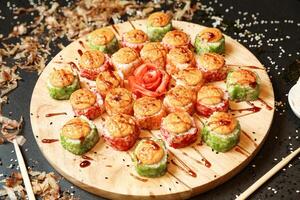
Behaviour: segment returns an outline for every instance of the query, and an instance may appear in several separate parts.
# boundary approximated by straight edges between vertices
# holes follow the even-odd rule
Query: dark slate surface
[[[300,62],[300,58],[299,54],[300,50],[300,0],[289,0],[283,1],[275,0],[256,0],[248,1],[244,0],[208,1],[206,0],[202,3],[215,9],[213,14],[219,16],[223,16],[225,23],[229,25],[225,33],[234,38],[238,39],[255,54],[264,65],[270,68],[269,73],[272,78],[273,85],[277,102],[282,102],[284,106],[279,106],[275,113],[274,120],[268,138],[259,153],[247,167],[229,181],[214,189],[193,199],[234,199],[236,195],[243,191],[269,170],[292,150],[300,146],[299,134],[300,130],[300,120],[292,112],[287,102],[287,94],[289,89],[295,81],[295,77],[299,77]],[[23,154],[27,163],[31,168],[49,172],[54,170],[41,154],[33,137],[29,118],[30,114],[29,112],[31,95],[36,81],[38,77],[35,73],[21,71],[21,75],[23,79],[19,84],[19,88],[9,95],[9,104],[4,106],[4,113],[8,115],[10,111],[12,117],[18,119],[22,115],[25,119],[25,125],[23,133],[27,140],[26,144],[22,148]],[[252,195],[250,199],[300,199],[300,157],[298,156],[287,166],[272,178]],[[0,174],[8,175],[16,169],[17,164],[12,144],[0,145]],[[6,1],[0,1],[0,15],[5,16],[7,19],[0,19],[0,33],[7,34],[15,23],[12,19],[11,12],[6,6]],[[62,180],[61,185],[63,190],[68,190],[82,199],[102,199],[73,186],[67,180]],[[210,26],[214,22],[204,11],[198,11],[196,16],[193,17],[193,22]],[[257,40],[243,37],[238,35],[238,32],[242,32],[246,29],[253,33],[261,33],[265,37]],[[252,25],[239,29],[232,26],[236,19],[240,19],[241,23],[252,23]],[[26,1],[15,1],[16,6],[24,6],[29,5]],[[250,17],[253,13],[256,17],[259,24],[253,25],[254,20]],[[259,40],[263,43],[261,47],[255,47]],[[52,57],[58,52],[54,50]],[[12,169],[7,167],[12,164]],[[267,46],[271,43],[274,46]]]

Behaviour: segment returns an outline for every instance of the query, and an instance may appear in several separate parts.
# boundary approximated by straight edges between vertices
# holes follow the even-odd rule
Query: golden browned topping
[[[110,90],[105,99],[105,102],[111,107],[119,108],[126,107],[131,104],[132,104],[133,100],[132,97],[132,93],[126,89],[124,88],[117,88]]]
[[[181,46],[188,45],[190,40],[189,36],[185,33],[183,31],[177,30],[172,30],[174,31],[170,31],[167,33],[166,34],[162,40],[163,43],[171,45],[176,47],[177,46]]]
[[[124,41],[131,43],[138,44],[146,42],[148,39],[148,37],[146,33],[141,30],[137,29],[134,29],[132,30],[128,32],[127,32],[123,35]]]
[[[219,88],[214,86],[209,85],[211,86],[203,86],[198,92],[197,97],[197,101],[198,101],[203,104],[210,105],[214,105],[222,102],[224,95],[223,91]]]
[[[161,67],[165,65],[165,61],[167,53],[165,47],[158,42],[151,42],[145,44],[140,53],[141,57],[145,63],[153,63]]]
[[[118,87],[121,85],[121,79],[116,71],[112,71],[108,70],[106,71],[100,72],[96,79],[96,86],[99,93],[103,95],[104,94],[105,96],[108,91],[110,89]]]
[[[75,78],[72,72],[73,71],[71,71],[67,69],[57,69],[59,70],[53,69],[55,70],[51,72],[49,79],[50,83],[55,87],[59,87],[60,88],[68,86],[72,84]]]
[[[165,98],[165,100],[167,103],[177,107],[186,106],[194,102],[196,98],[196,95],[194,91],[185,87],[181,85],[179,85],[169,90]]]
[[[126,47],[119,49],[117,52],[112,55],[112,59],[114,63],[124,64],[128,64],[136,60],[139,56],[137,52],[133,49],[128,47]]]
[[[185,63],[189,63],[193,61],[194,61],[194,53],[193,55],[192,51],[185,47],[178,47],[176,48],[172,48],[167,55],[167,57],[171,62],[176,63],[184,64]]]
[[[231,76],[229,77],[233,80],[232,81],[236,82],[240,84],[246,84],[253,85],[251,84],[256,83],[256,74],[253,72],[248,70],[240,69],[238,70],[234,70],[236,71],[231,72]]]
[[[80,67],[86,69],[95,69],[101,67],[101,66],[105,61],[105,56],[101,51],[97,50],[89,50],[85,52],[84,52],[80,59]]]
[[[137,125],[134,118],[132,116],[124,114],[116,114],[109,117],[108,118],[105,123],[105,127],[110,135],[114,137],[123,137],[133,134],[137,131]]]
[[[238,122],[237,121],[230,113],[222,112],[216,112],[211,115],[207,123],[211,130],[212,130],[221,134],[227,135],[231,133],[236,127]]]
[[[161,12],[157,12],[152,14],[148,17],[147,22],[150,26],[157,27],[161,27],[165,26],[169,23],[171,18],[170,17],[168,14]]]
[[[183,85],[190,86],[196,86],[204,82],[203,77],[203,75],[201,71],[195,68],[189,68],[187,69],[181,70],[177,73],[174,75],[175,79],[181,81]]]
[[[72,139],[79,139],[84,138],[90,133],[91,129],[88,122],[85,121],[78,117],[70,120],[63,126],[61,134],[66,137]]]
[[[174,113],[170,113],[167,117],[166,116],[163,120],[162,124],[165,129],[171,133],[177,133],[177,134],[186,132],[187,131],[191,128],[192,128],[192,120],[190,115],[186,112],[172,112]]]
[[[140,98],[135,101],[133,109],[134,109],[134,114],[138,116],[151,116],[156,114],[160,112],[162,108],[162,101],[153,97],[145,97],[147,96]]]
[[[87,89],[79,89],[77,90],[71,94],[70,98],[70,102],[73,108],[76,109],[85,109],[90,107],[96,103],[96,99],[97,99],[96,95],[94,93]]]
[[[110,28],[105,28],[107,27],[99,29],[98,29],[90,33],[88,37],[90,42],[94,45],[105,45],[112,41],[112,40],[115,36],[113,32]]]
[[[200,66],[205,70],[217,70],[225,66],[225,60],[223,56],[219,54],[213,53],[205,53],[197,57],[197,61]]]
[[[165,154],[163,149],[158,143],[153,140],[149,139],[145,140],[144,140],[139,143],[135,151],[135,153],[139,163],[149,165],[157,163],[161,161],[164,155]]]
[[[220,40],[223,36],[221,31],[219,29],[215,28],[207,28],[205,29],[199,33],[197,37],[201,38],[200,39],[200,40],[208,42],[216,42]]]

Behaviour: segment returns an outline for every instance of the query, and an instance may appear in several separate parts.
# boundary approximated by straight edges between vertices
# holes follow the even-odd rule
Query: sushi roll
[[[187,146],[191,144],[197,140],[198,136],[198,130],[195,123],[193,118],[186,112],[174,112],[172,113],[171,113],[163,119],[161,126],[161,133],[164,139],[168,145],[174,148],[182,148]]]
[[[259,78],[257,74],[251,71],[242,69],[240,69],[229,72],[227,77],[226,84],[228,93],[231,100],[240,101],[250,101],[258,99],[260,91],[259,80]]]
[[[147,129],[151,130],[160,128],[160,126],[162,118],[166,115],[166,111],[161,100],[157,99],[153,97],[149,97],[145,96],[136,100],[133,107],[134,113],[134,117],[136,118],[139,125],[142,129]]]
[[[216,112],[210,116],[208,120],[205,124],[203,129],[202,130],[202,137],[205,143],[213,149],[218,152],[224,152],[228,151],[236,145],[238,144],[240,136],[241,128],[239,123],[238,120],[233,117],[230,113],[222,112]]]
[[[87,152],[95,146],[99,140],[100,139],[98,133],[97,129],[93,122],[89,120],[85,117],[83,116],[79,116],[81,117],[77,117],[70,120],[62,127],[60,135],[60,141],[63,148],[74,154],[79,155],[81,155]]]
[[[194,43],[195,49],[197,54],[200,54],[208,52],[213,52],[221,54],[225,53],[225,38],[220,30],[216,28],[206,28],[197,35],[195,39],[195,45]]]
[[[223,56],[215,53],[205,53],[199,56],[196,56],[196,64],[199,70],[200,69],[203,73],[204,77],[206,81],[207,82],[220,81],[226,79],[227,73],[227,68],[225,65],[225,60]]]
[[[135,68],[141,64],[141,58],[140,58],[138,53],[134,49],[127,47],[126,47],[119,49],[117,52],[112,55],[111,60],[114,67],[118,72],[121,78],[122,77],[124,79],[128,77],[133,72]]]
[[[162,176],[166,173],[167,169],[167,159],[168,157],[166,148],[163,141],[158,139],[143,139],[138,142],[132,155],[132,159],[134,163],[137,173],[141,176],[155,178],[153,177],[158,177]]]
[[[87,36],[88,44],[91,49],[99,50],[107,54],[112,54],[118,50],[119,48],[118,40],[113,32],[110,28],[101,28],[92,32]]]
[[[227,94],[223,92],[223,90],[215,86],[214,86],[208,85],[210,86],[204,86],[198,91],[197,96],[196,108],[198,113],[206,117],[210,116],[213,112],[218,111],[222,111],[227,112],[229,107],[229,103],[228,99]]]
[[[157,42],[152,42],[145,44],[140,53],[142,59],[144,63],[156,65],[157,67],[161,69],[165,69],[166,61],[167,50],[164,47],[164,46]]]
[[[199,69],[195,68],[187,68],[189,69],[184,69],[179,71],[175,74],[173,76],[176,82],[176,85],[181,85],[187,88],[191,88],[192,90],[196,92],[203,86],[204,82],[205,81],[202,73]]]
[[[108,70],[99,73],[96,79],[96,88],[98,92],[99,93],[100,93],[102,97],[105,97],[109,90],[115,88],[124,86],[123,85],[123,81],[118,74],[117,71],[112,71]]]
[[[148,17],[147,22],[147,33],[151,41],[160,42],[166,33],[172,30],[172,27],[171,18],[168,14],[161,12],[155,12]]]
[[[195,67],[195,59],[194,55],[192,51],[185,47],[177,47],[179,48],[175,48],[171,49],[167,55],[167,59],[166,70],[170,75],[172,75],[180,70],[185,70],[183,69],[191,68]]]
[[[178,30],[174,30],[167,33],[166,34],[163,38],[162,40],[162,44],[168,49],[170,49],[178,47],[184,47],[188,48],[190,44],[190,38],[185,32]]]
[[[105,98],[105,107],[108,114],[108,115],[117,114],[119,113],[131,115],[133,112],[133,100],[132,93],[126,89],[124,88],[113,88],[115,89],[111,89],[107,94]]]
[[[122,151],[126,151],[130,149],[134,145],[136,141],[139,136],[140,131],[138,126],[135,120],[132,116],[124,114],[114,114],[116,115],[109,116],[105,122],[102,130],[103,132],[102,137],[103,135],[104,140],[112,147],[117,150]]]
[[[84,52],[81,57],[80,60],[80,75],[91,80],[95,80],[98,74],[102,71],[104,71],[108,69],[109,67],[109,60],[101,51],[97,50],[89,50],[85,52]]]
[[[125,47],[129,47],[135,49],[138,53],[143,48],[144,44],[148,41],[148,37],[146,33],[141,30],[137,29],[134,29],[130,31],[123,34],[122,39],[122,46]]]
[[[65,100],[69,99],[71,94],[80,87],[80,83],[78,78],[71,70],[62,68],[63,69],[55,69],[51,72],[47,83],[47,87],[50,95],[53,99],[60,100]]]
[[[196,92],[195,92],[191,89],[189,89],[181,85],[178,85],[168,91],[163,101],[163,103],[166,108],[168,112],[183,111],[185,111],[191,114],[194,112],[194,105],[196,101]]]
[[[74,112],[76,116],[81,116],[81,115],[85,116],[89,119],[95,119],[98,117],[102,114],[104,110],[102,97],[98,94],[91,91],[87,89],[79,89],[72,93],[70,97],[70,102]]]

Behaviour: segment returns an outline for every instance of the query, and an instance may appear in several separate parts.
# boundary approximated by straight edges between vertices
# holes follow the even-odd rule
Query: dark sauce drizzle
[[[142,182],[147,182],[148,180],[149,179],[145,179],[135,175],[131,173],[130,174],[131,176],[136,179]]]
[[[51,117],[61,115],[67,115],[67,113],[65,112],[60,112],[58,113],[49,113],[44,116],[47,117]]]
[[[200,160],[204,161],[204,165],[208,168],[212,167],[211,166],[211,163],[206,159],[196,147],[191,147],[203,158]]]
[[[260,101],[268,110],[272,110],[273,108],[264,101],[263,99],[259,98],[258,97],[258,101]]]
[[[261,70],[265,70],[265,69],[260,67],[254,66],[247,66],[241,65],[227,64],[227,66],[235,66],[241,68],[257,69]]]
[[[135,29],[136,29],[133,23],[129,20],[128,21],[134,30]]]
[[[176,156],[173,152],[169,151],[169,152],[174,158],[175,159],[183,166],[178,165],[172,158],[171,160],[172,164],[173,164],[183,171],[185,172],[189,175],[193,177],[197,177],[197,174],[184,162]]]
[[[86,160],[91,160],[89,161],[93,160],[94,160],[94,159],[88,156],[84,155],[81,156],[81,157]]]
[[[42,143],[52,143],[60,141],[57,139],[42,139]]]
[[[249,134],[248,134],[244,131],[241,132],[255,145],[253,146],[257,147],[258,146],[255,141],[251,138]]]
[[[80,163],[80,167],[83,168],[90,166],[91,162],[87,160],[85,160]]]
[[[77,51],[80,56],[84,55],[83,54],[82,50],[80,49],[77,50]]]
[[[85,46],[83,42],[84,41],[79,40],[79,44],[84,48],[85,48]]]
[[[120,36],[119,32],[113,23],[112,27],[118,35],[119,36]]]

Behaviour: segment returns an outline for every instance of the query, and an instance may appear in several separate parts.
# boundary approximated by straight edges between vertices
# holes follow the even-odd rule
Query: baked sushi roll
[[[135,148],[134,152],[132,154],[132,159],[134,163],[136,171],[140,176],[153,178],[162,176],[166,173],[167,169],[167,159],[168,157],[166,148],[163,141],[158,139],[143,139],[138,142],[138,143]]]
[[[177,47],[179,48],[175,48],[171,49],[167,55],[167,59],[166,70],[170,75],[172,75],[180,70],[191,68],[195,67],[195,59],[194,55],[192,51],[185,47]]]
[[[135,68],[141,64],[141,59],[137,51],[133,49],[128,47],[125,47],[120,49],[112,55],[111,60],[114,67],[118,72],[120,76],[124,79],[128,77],[133,72]]]
[[[105,98],[105,104],[106,112],[109,114],[107,115],[118,114],[126,114],[131,115],[133,112],[133,97],[131,92],[124,88],[113,88],[115,89],[111,89],[107,94]]]
[[[89,47],[92,49],[99,50],[107,54],[112,54],[118,50],[119,48],[119,44],[117,39],[115,35],[111,29],[104,27],[106,28],[101,28],[94,31],[88,34],[87,38]]]
[[[225,53],[225,38],[220,30],[216,28],[206,28],[202,31],[196,36],[194,46],[197,54],[200,54],[208,52],[213,52],[221,54]]]
[[[105,54],[98,50],[89,50],[85,52],[84,52],[81,57],[80,60],[80,76],[87,78],[91,80],[95,80],[98,74],[102,71],[104,71],[108,69],[109,67],[109,61],[108,57],[104,55]]]
[[[102,129],[103,133],[102,135],[105,141],[112,147],[117,150],[122,151],[126,151],[130,149],[135,143],[139,136],[140,131],[138,125],[133,117],[129,115],[123,114],[114,114],[116,115],[109,116],[106,120]]]
[[[200,69],[203,73],[204,77],[206,81],[207,82],[220,81],[226,79],[228,69],[227,68],[225,65],[225,60],[223,56],[219,54],[213,53],[205,53],[199,56],[196,56],[196,64],[199,70]]]
[[[241,130],[240,125],[237,119],[233,117],[230,113],[222,112],[216,112],[210,116],[208,120],[205,124],[202,130],[202,137],[204,142],[213,149],[218,152],[224,152],[228,151],[236,145],[238,144]]]
[[[257,74],[251,71],[243,69],[237,69],[239,70],[234,70],[228,73],[227,79],[226,81],[226,85],[230,100],[241,101],[250,101],[258,99],[260,91],[259,80],[259,78]]]
[[[155,65],[161,69],[165,69],[166,61],[167,50],[165,48],[161,43],[155,42],[152,42],[145,44],[141,51],[140,50],[141,59],[142,59],[144,63],[151,64]]]
[[[149,97],[145,96],[136,100],[133,107],[134,112],[134,116],[136,119],[139,125],[142,129],[147,129],[151,130],[160,128],[161,121],[164,116],[166,115],[166,111],[161,100],[153,97]]]
[[[104,111],[103,104],[103,100],[101,96],[97,93],[95,93],[87,89],[79,89],[72,93],[70,97],[70,102],[74,112],[76,116],[81,116],[81,115],[85,116],[89,119],[95,119],[100,116],[103,112]]]
[[[202,73],[199,69],[195,68],[189,68],[178,71],[175,75],[171,76],[175,79],[176,85],[181,85],[187,88],[189,88],[195,91],[196,92],[202,87],[205,81],[205,80]]]
[[[146,33],[141,30],[137,29],[133,29],[133,30],[127,32],[123,34],[122,39],[122,46],[125,47],[129,47],[136,50],[138,53],[142,49],[145,43],[148,42],[148,37]]]
[[[107,70],[99,73],[96,79],[96,86],[97,92],[101,94],[102,97],[105,97],[109,90],[119,87],[122,87],[123,85],[123,81],[118,74],[118,72],[116,71]]]
[[[196,108],[198,113],[206,117],[210,116],[213,112],[218,111],[222,111],[227,112],[229,107],[229,103],[227,94],[223,92],[224,91],[220,88],[215,86],[208,85],[210,86],[204,86],[198,91],[197,96]]]
[[[63,148],[74,154],[79,155],[81,155],[87,152],[95,146],[99,140],[100,139],[98,133],[97,129],[93,122],[89,120],[85,117],[83,116],[79,116],[81,117],[77,117],[70,120],[62,127],[60,135],[60,141]]]
[[[193,143],[197,140],[198,136],[198,130],[195,123],[193,118],[186,112],[175,112],[171,113],[163,119],[161,126],[161,133],[163,137],[163,138],[168,145],[174,148],[182,148],[187,146]]]
[[[178,47],[184,47],[188,48],[190,44],[190,37],[185,32],[178,30],[173,30],[166,33],[162,40],[162,44],[168,49],[170,49]]]
[[[171,31],[172,29],[171,17],[167,14],[162,12],[155,12],[148,17],[147,22],[147,33],[150,39],[150,41],[160,42],[167,32]]]
[[[166,108],[168,112],[183,111],[185,111],[191,114],[194,112],[194,107],[196,100],[196,92],[195,92],[191,89],[185,87],[181,85],[178,85],[168,91],[163,101],[163,103]]]
[[[69,99],[71,94],[80,87],[80,83],[78,77],[70,70],[66,68],[58,69],[53,68],[55,69],[50,73],[49,79],[48,77],[47,87],[50,95],[53,99],[60,100],[65,100]]]

